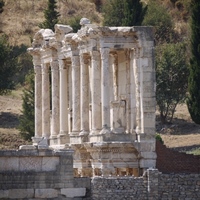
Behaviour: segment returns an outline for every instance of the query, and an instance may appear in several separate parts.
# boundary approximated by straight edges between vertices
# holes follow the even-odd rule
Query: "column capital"
[[[106,47],[107,48],[100,48],[101,58],[102,60],[108,58],[110,52],[110,48]]]
[[[58,60],[59,64],[59,70],[62,70],[67,69],[65,62],[63,59],[60,59]]]
[[[98,51],[91,51],[90,53],[92,61],[93,60],[99,60],[100,52]]]
[[[35,74],[41,74],[41,65],[34,65],[34,70]]]
[[[82,64],[88,65],[89,63],[90,58],[89,57],[87,54],[80,54],[80,60],[81,64],[84,63]]]
[[[48,71],[49,67],[47,63],[43,63],[42,65],[41,63],[41,68],[43,73],[48,73]]]
[[[71,59],[72,63],[72,67],[80,67],[80,62],[79,58],[81,57],[78,56],[72,56]]]
[[[59,64],[57,60],[52,61],[50,63],[51,69],[52,71],[60,69],[59,68]]]

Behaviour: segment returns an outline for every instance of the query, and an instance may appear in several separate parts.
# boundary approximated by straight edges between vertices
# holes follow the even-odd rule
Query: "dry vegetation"
[[[36,0],[38,1],[32,0],[5,0],[4,12],[0,16],[0,30],[9,36],[10,42],[13,45],[18,45],[22,44],[31,45],[31,40],[36,32],[39,30],[38,24],[44,21],[44,14],[43,12],[47,5],[47,0]],[[102,20],[101,14],[96,11],[94,4],[86,0],[59,0],[57,6],[58,4],[58,10],[60,14],[60,23],[67,24],[69,19],[78,16],[85,17],[89,18],[92,22],[100,24]]]

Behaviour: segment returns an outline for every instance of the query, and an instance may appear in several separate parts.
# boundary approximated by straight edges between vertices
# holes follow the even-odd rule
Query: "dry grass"
[[[10,44],[15,45],[25,44],[29,46],[31,45],[31,39],[34,35],[39,29],[38,24],[44,21],[44,10],[47,6],[47,0],[42,0],[38,1],[32,0],[5,0],[4,12],[0,16],[1,21],[0,25],[1,27],[1,31],[5,33],[9,36]],[[94,4],[86,0],[58,0],[58,10],[61,15],[60,18],[60,22],[66,24],[72,16],[73,17],[80,16],[89,18],[92,22],[100,24],[102,20],[101,16],[96,10]]]

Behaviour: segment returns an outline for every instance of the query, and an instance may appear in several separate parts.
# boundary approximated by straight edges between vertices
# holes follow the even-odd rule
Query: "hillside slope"
[[[44,21],[44,10],[47,6],[47,0],[42,0],[38,1],[32,0],[5,0],[4,12],[0,16],[0,27],[1,33],[6,33],[9,37],[10,43],[13,45],[17,45],[24,44],[30,46],[31,40],[38,29],[39,30],[38,24]],[[94,4],[88,1],[84,0],[80,1],[81,0],[67,0],[69,1],[61,0],[57,1],[58,10],[60,14],[60,18],[59,19],[61,24],[67,24],[70,18],[73,18],[78,16],[85,17],[89,18],[92,22],[97,23],[101,23],[102,19],[101,15],[96,11]]]

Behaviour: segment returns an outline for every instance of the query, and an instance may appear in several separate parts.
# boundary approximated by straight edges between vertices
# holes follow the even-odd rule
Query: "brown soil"
[[[182,105],[178,105],[176,109],[176,110],[172,124],[165,125],[161,125],[158,120],[156,125],[157,129],[157,132],[161,134],[162,139],[163,139],[166,146],[172,148],[179,150],[190,150],[196,147],[200,147],[200,125],[195,124],[191,119],[191,118],[186,105],[184,104]]]
[[[171,148],[174,148],[178,150],[185,150],[183,149],[189,150],[195,147],[200,147],[200,125],[195,124],[191,119],[185,104],[177,107],[175,115],[172,124],[164,125],[160,124],[157,120],[156,125],[157,133],[160,133],[162,138],[164,141],[165,145]],[[22,91],[18,90],[11,93],[13,94],[6,96],[0,96],[0,149],[14,149],[18,148],[21,144],[27,144],[27,142],[22,139],[19,134],[19,130],[17,130],[19,123],[19,116],[21,115],[22,105],[22,101],[21,97]]]
[[[20,90],[16,90],[18,91],[14,91],[11,95],[5,96],[0,96],[0,149],[18,149],[19,146],[24,144],[28,144],[28,142],[23,140],[21,137],[17,128],[19,124],[19,118],[21,114],[22,106],[22,102],[21,97],[22,91]]]

